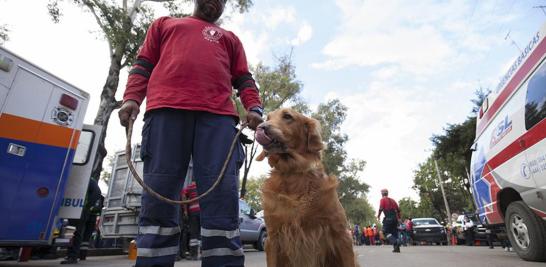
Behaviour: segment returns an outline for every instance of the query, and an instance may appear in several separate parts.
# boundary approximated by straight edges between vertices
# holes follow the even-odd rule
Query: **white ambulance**
[[[522,259],[536,261],[546,261],[546,112],[546,39],[546,25],[539,31],[534,33],[522,52],[501,80],[498,86],[484,101],[477,118],[475,143],[472,147],[471,176],[474,198],[482,224],[504,227],[513,247]]]
[[[100,126],[84,126],[83,122],[89,99],[89,94],[34,65],[0,46],[0,227],[0,246],[33,246],[52,245],[54,238],[54,231],[59,228],[62,219],[80,218],[100,133]]]

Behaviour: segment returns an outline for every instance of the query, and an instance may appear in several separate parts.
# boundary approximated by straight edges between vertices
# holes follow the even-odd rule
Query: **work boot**
[[[189,260],[195,261],[199,260],[198,255],[198,246],[191,246],[190,249],[190,255]]]
[[[61,261],[60,265],[61,264],[77,264],[78,262],[77,258],[72,257],[69,257],[65,258],[65,260]]]
[[[80,261],[86,260],[87,252],[88,251],[82,250],[80,252],[80,258],[79,256]]]

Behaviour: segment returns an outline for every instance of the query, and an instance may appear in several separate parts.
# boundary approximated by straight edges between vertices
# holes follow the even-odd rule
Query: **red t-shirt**
[[[248,65],[243,47],[236,35],[217,26],[194,17],[179,18],[163,17],[153,22],[149,28],[144,42],[138,54],[137,58],[152,64],[153,69],[149,78],[138,74],[129,75],[123,101],[134,100],[140,104],[147,97],[147,111],[159,108],[170,108],[205,111],[217,114],[238,116],[232,98],[232,82],[245,75],[249,74]],[[248,88],[240,91],[240,99],[247,110],[255,106],[262,106],[255,83],[246,83]],[[146,69],[136,64],[134,68]]]
[[[400,214],[398,203],[397,205],[396,201],[391,198],[387,197],[382,197],[380,201],[379,212],[380,215],[381,211],[385,212],[386,211],[395,211],[398,219],[399,219],[399,212]]]

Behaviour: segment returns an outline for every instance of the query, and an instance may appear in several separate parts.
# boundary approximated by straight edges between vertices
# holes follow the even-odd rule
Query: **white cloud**
[[[294,46],[298,46],[303,44],[311,39],[313,33],[313,29],[309,23],[308,22],[304,22],[301,26],[298,32],[297,37],[293,39],[290,43]]]
[[[463,60],[472,60],[471,57],[461,56],[461,53],[480,52],[486,51],[498,40],[489,33],[485,34],[484,30],[492,27],[494,21],[508,21],[514,18],[510,15],[500,16],[482,12],[473,16],[469,16],[478,3],[473,4],[461,1],[405,1],[401,0],[381,1],[337,0],[336,2],[341,11],[341,22],[337,33],[331,41],[324,47],[322,52],[327,58],[312,65],[316,68],[338,69],[350,66],[377,66],[382,64],[397,65],[401,71],[422,75],[433,74],[452,67],[453,63],[459,63]],[[486,11],[495,6],[487,5],[487,1],[480,1]]]
[[[372,74],[373,78],[375,78],[381,80],[386,80],[394,77],[399,72],[399,68],[395,66],[391,66],[389,67],[385,67],[373,72]]]
[[[388,82],[374,82],[369,85],[367,90],[361,93],[353,93],[345,95],[339,95],[333,92],[327,94],[328,97],[337,96],[348,107],[347,118],[341,130],[349,135],[349,140],[346,146],[349,157],[362,159],[367,161],[367,165],[362,175],[362,181],[368,183],[371,187],[369,198],[373,206],[377,206],[380,196],[379,190],[383,188],[389,188],[391,195],[397,199],[408,196],[416,197],[416,193],[410,188],[413,184],[413,172],[417,167],[429,154],[428,150],[432,147],[429,138],[434,134],[442,134],[442,128],[449,122],[462,122],[470,112],[471,104],[468,99],[476,85],[465,83],[455,83],[441,92],[432,86],[409,85],[390,81]],[[457,105],[453,103],[465,103]]]
[[[268,29],[276,29],[279,25],[284,24],[288,24],[296,21],[296,10],[292,7],[282,7],[278,6],[269,9],[264,15],[263,13],[263,18],[265,25]]]

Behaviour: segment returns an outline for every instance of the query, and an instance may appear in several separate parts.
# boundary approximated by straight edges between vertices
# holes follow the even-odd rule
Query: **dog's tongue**
[[[264,130],[263,128],[259,128],[256,130],[256,134],[255,137],[259,144],[263,145],[261,146],[266,146],[272,143],[272,139],[266,135]]]

